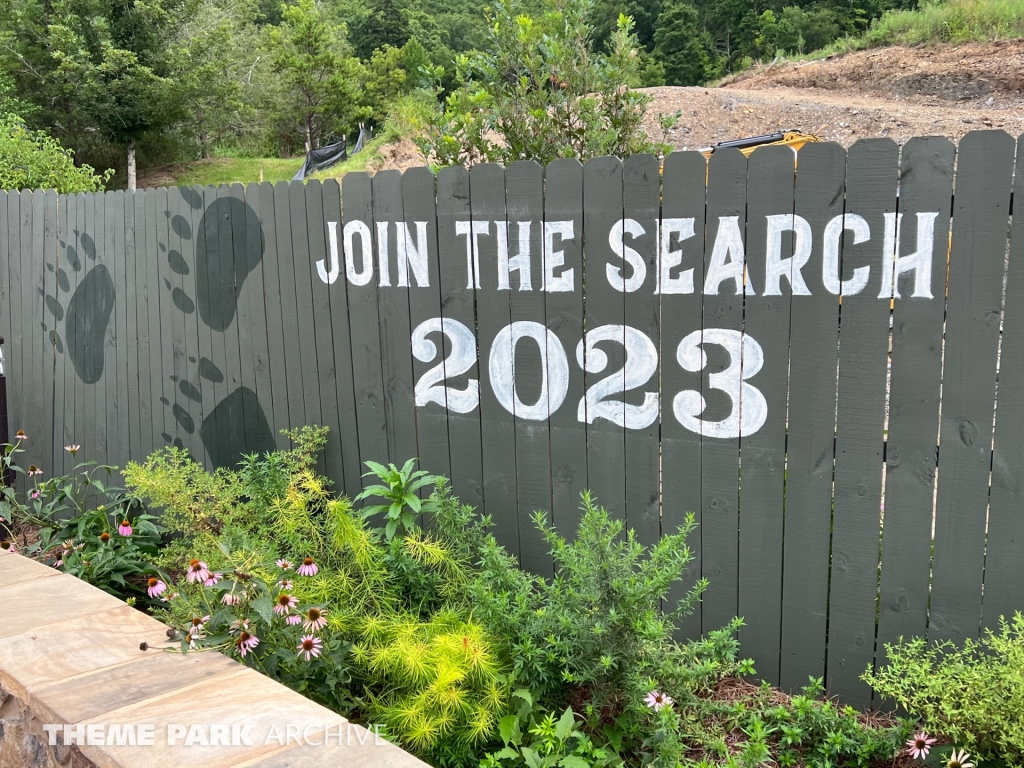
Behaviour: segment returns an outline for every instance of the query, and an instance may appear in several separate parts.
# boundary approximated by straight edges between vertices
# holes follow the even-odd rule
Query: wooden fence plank
[[[843,221],[847,151],[836,143],[806,144],[799,152],[793,212],[807,221],[815,235],[812,257],[803,273],[811,295],[793,298],[791,306],[790,381],[783,561],[783,598],[780,685],[791,692],[807,684],[809,677],[824,678],[825,668],[836,406],[839,299],[824,285],[823,233],[830,221]],[[834,279],[839,280],[838,261],[834,270]],[[838,242],[833,253],[839,258]]]
[[[240,301],[246,308],[254,367],[258,433],[253,444],[247,450],[263,453],[276,448],[278,428],[274,422],[274,398],[269,370],[270,360],[267,318],[264,298],[265,292],[265,258],[267,241],[258,212],[261,200],[259,184],[251,184],[246,187],[246,206],[245,211],[247,255],[246,267],[249,271],[244,283]]]
[[[889,139],[858,140],[848,151],[845,225],[851,227],[851,210],[863,218],[874,237],[857,244],[856,230],[844,232],[841,263],[844,286],[842,291],[835,478],[827,672],[827,686],[830,691],[844,691],[843,700],[855,706],[869,706],[872,691],[859,677],[873,660],[878,569],[882,458],[889,329],[889,306],[878,294],[881,287],[889,288],[880,265],[891,266],[892,254],[885,254],[879,236],[884,228],[884,215],[896,211],[898,146]],[[859,287],[855,270],[866,267],[866,279]]]
[[[495,340],[501,330],[510,324],[510,306],[508,292],[497,292],[497,239],[495,228],[506,219],[505,184],[504,170],[500,165],[487,163],[473,166],[470,171],[472,232],[465,235],[472,243],[473,270],[477,294],[477,341],[480,369],[480,408],[485,509],[494,521],[494,535],[512,556],[518,557],[520,553],[517,502],[515,430],[514,413],[499,403],[495,389],[504,384],[498,370],[511,372],[514,362],[514,355],[502,356]]]
[[[708,361],[702,372],[702,395],[707,404],[702,412],[694,414],[702,423],[701,475],[702,491],[702,575],[710,581],[702,602],[702,628],[704,633],[725,626],[738,612],[738,563],[737,559],[739,440],[733,429],[718,437],[715,422],[725,421],[739,404],[722,391],[713,391],[708,377],[742,363],[721,342],[739,338],[742,330],[744,241],[747,159],[735,148],[715,152],[709,160],[707,196],[707,231],[704,256],[704,287],[702,347]]]
[[[215,300],[218,284],[217,266],[219,262],[219,232],[217,191],[215,187],[195,187],[194,191],[201,201],[199,210],[202,214],[196,232],[195,284],[197,311],[199,389],[203,407],[200,434],[200,443],[203,447],[202,458],[208,468],[213,468],[212,455],[208,450],[203,439],[204,434],[216,434],[218,416],[216,405],[226,395],[225,378],[222,368],[223,362],[222,356],[217,353],[214,343],[214,332],[210,324],[210,306]],[[213,362],[217,359],[220,365]]]
[[[474,293],[466,287],[473,276],[467,270],[467,254],[466,235],[459,236],[457,223],[470,221],[470,183],[468,171],[462,167],[449,167],[438,171],[437,180],[438,246],[440,263],[442,324],[451,322],[451,328],[443,344],[437,346],[438,355],[431,359],[422,361],[436,366],[449,357],[451,350],[451,335],[459,323],[474,336],[474,345],[478,344],[475,333]],[[481,508],[484,502],[480,412],[479,404],[470,407],[474,388],[484,388],[476,348],[463,354],[460,346],[458,359],[444,364],[445,386],[447,391],[452,489],[462,502]],[[468,393],[459,397],[459,409],[452,408],[456,392]],[[469,362],[468,367],[459,364],[457,371],[453,364],[461,361]],[[347,193],[343,193],[343,200],[347,200]]]
[[[223,345],[223,357],[217,362],[224,372],[227,397],[238,397],[240,388],[244,387],[241,343],[240,339],[239,294],[246,271],[246,242],[244,204],[244,188],[236,182],[230,186],[221,186],[218,191],[219,214],[223,217],[220,222],[219,241],[222,250],[219,274],[222,281],[219,287],[221,304],[215,314],[214,343],[217,348],[219,337]],[[243,407],[240,418],[228,418],[226,426],[220,418],[216,438],[207,437],[208,448],[212,438],[216,441],[216,463],[222,466],[234,465],[255,429],[254,415]],[[304,233],[305,225],[303,216],[302,227]]]
[[[90,329],[85,355],[87,364],[94,370],[88,378],[89,390],[92,394],[95,405],[95,440],[98,452],[97,460],[104,464],[110,464],[109,453],[110,443],[113,438],[109,433],[110,420],[107,413],[113,408],[109,402],[107,388],[110,365],[108,359],[113,342],[111,335],[112,304],[116,302],[110,269],[107,263],[108,207],[110,200],[107,193],[95,193],[96,210],[93,234],[94,244],[92,253],[87,253],[85,278],[91,284],[91,299],[88,309],[88,325]]]
[[[22,404],[23,388],[22,341],[23,327],[21,261],[20,193],[13,190],[6,193],[7,245],[9,256],[10,291],[9,295],[10,321],[10,335],[6,339],[6,364],[5,369],[7,377],[9,418],[12,437],[17,430],[22,428]]]
[[[584,166],[584,244],[585,326],[587,335],[582,356],[585,363],[584,381],[588,393],[598,382],[608,379],[611,393],[599,403],[594,396],[577,411],[587,420],[587,455],[589,484],[598,504],[607,508],[612,517],[620,520],[625,518],[625,403],[622,399],[625,385],[626,334],[624,328],[624,293],[612,287],[606,270],[615,269],[621,262],[609,246],[609,226],[623,217],[622,164],[618,158],[604,157],[590,160]]]
[[[44,442],[41,449],[41,455],[47,475],[54,476],[63,450],[55,445],[54,427],[54,380],[55,348],[50,336],[52,317],[47,310],[46,297],[56,292],[55,272],[53,266],[56,260],[57,194],[55,190],[35,193],[34,216],[39,216],[39,221],[34,223],[35,236],[40,240],[40,255],[33,268],[38,274],[34,302],[37,308],[34,315],[40,361],[40,376],[36,385],[39,390],[40,409],[38,417],[41,436]]]
[[[664,169],[658,287],[660,297],[662,377],[662,533],[674,533],[685,523],[687,514],[692,513],[698,526],[688,539],[692,557],[683,582],[675,586],[669,596],[672,608],[701,577],[701,434],[683,426],[674,413],[675,402],[687,391],[701,392],[701,374],[681,368],[676,352],[683,339],[702,328],[707,160],[700,152],[675,152],[665,158]],[[699,602],[692,613],[684,618],[679,628],[680,639],[697,639],[701,633]]]
[[[24,191],[21,198],[22,234],[23,310],[26,314],[23,344],[23,364],[25,368],[25,389],[23,421],[28,432],[35,435],[34,440],[26,446],[26,459],[40,466],[49,474],[51,466],[41,416],[42,407],[41,378],[42,374],[43,336],[41,328],[42,315],[43,229],[43,191]]]
[[[646,360],[651,374],[649,379],[622,396],[635,413],[625,432],[625,507],[627,528],[635,531],[639,542],[648,546],[656,544],[661,535],[660,460],[660,357],[657,352],[661,347],[659,300],[655,292],[657,273],[657,239],[661,197],[660,161],[651,155],[642,154],[630,157],[623,163],[623,197],[624,217],[639,223],[644,233],[622,239],[623,250],[632,248],[640,259],[635,265],[616,260],[622,278],[627,282],[624,303],[625,325],[641,332],[653,345]]]
[[[128,420],[128,454],[134,458],[141,442],[141,436],[139,386],[140,381],[139,360],[139,336],[137,316],[136,245],[136,209],[140,192],[125,196],[124,205],[124,230],[125,328],[126,359],[127,399],[125,404]],[[68,406],[68,400],[65,396],[65,410]],[[69,237],[71,228],[69,221],[68,232]],[[71,438],[66,433],[64,438]]]
[[[414,381],[410,348],[409,289],[400,278],[404,268],[407,283],[416,279],[414,272],[399,260],[398,226],[405,218],[403,206],[400,172],[392,170],[375,173],[371,180],[373,216],[378,258],[378,290],[377,299],[384,406],[389,455],[400,468],[408,459],[417,457],[415,406],[413,396]]]
[[[549,421],[554,398],[562,396],[570,362],[566,350],[548,335],[542,284],[542,261],[544,206],[544,172],[540,165],[532,161],[513,162],[506,171],[506,237],[509,271],[507,288],[498,291],[499,302],[506,289],[510,304],[510,320],[524,330],[532,329],[533,337],[519,339],[512,354],[513,408],[515,415],[515,462],[520,563],[531,572],[551,577],[554,567],[549,548],[532,520],[534,511],[544,512],[549,522],[552,518],[552,495]],[[558,407],[571,407],[571,403],[563,400]],[[504,279],[500,264],[499,279]]]
[[[913,138],[902,149],[900,174],[899,225],[890,224],[891,233],[899,232],[899,257],[908,258],[926,246],[930,275],[921,276],[920,270],[901,271],[894,307],[886,459],[885,491],[876,665],[885,662],[884,645],[903,638],[926,636],[933,495],[936,468],[943,323],[945,304],[945,257],[948,251],[950,213],[955,147],[943,137]],[[921,238],[930,236],[928,248]]]
[[[373,461],[385,463],[390,459],[384,401],[384,385],[382,375],[378,303],[379,266],[376,262],[371,179],[364,173],[350,173],[342,178],[342,203],[346,230],[352,235],[343,237],[345,253],[353,370],[360,462]],[[372,483],[371,478],[363,478],[362,488]]]
[[[165,420],[174,446],[185,449],[190,448],[191,438],[196,432],[196,422],[190,411],[191,402],[187,394],[189,388],[181,386],[183,381],[187,381],[188,357],[186,338],[186,317],[180,306],[183,289],[183,278],[180,267],[184,245],[182,234],[188,234],[183,225],[185,220],[181,213],[184,202],[176,190],[169,189],[166,196],[167,250],[160,252],[159,266],[161,277],[161,317],[167,319],[167,325],[162,330],[163,344],[170,344],[170,356],[163,355],[172,367],[166,372],[165,395],[169,401],[170,418]]]
[[[538,281],[543,294],[547,327],[555,334],[568,359],[569,376],[566,396],[560,408],[554,410],[550,417],[550,438],[553,522],[561,535],[571,539],[575,537],[580,517],[580,492],[589,487],[587,468],[586,424],[577,419],[578,405],[584,396],[584,373],[573,358],[577,346],[583,338],[583,167],[576,159],[560,159],[552,162],[545,168],[544,231]]]
[[[976,638],[980,628],[984,555],[998,340],[1007,239],[1007,219],[1011,189],[1015,141],[1002,131],[978,131],[967,134],[959,143],[949,269],[940,436],[940,446],[931,603],[929,621],[929,639],[962,641],[966,637]]]
[[[149,254],[150,273],[154,281],[151,285],[151,307],[154,311],[157,324],[156,328],[151,330],[153,339],[159,342],[159,388],[155,393],[154,410],[159,409],[162,418],[163,430],[156,445],[173,445],[183,448],[183,442],[178,435],[177,403],[176,398],[180,396],[176,383],[177,363],[183,338],[183,325],[180,330],[175,328],[175,311],[171,303],[172,285],[169,278],[167,256],[172,247],[173,232],[170,227],[169,192],[163,187],[156,190],[156,248]]]
[[[167,254],[167,276],[172,289],[165,295],[178,328],[176,332],[180,340],[180,351],[175,359],[174,399],[176,407],[172,412],[178,437],[189,454],[199,462],[203,461],[205,452],[201,442],[200,434],[204,412],[199,365],[200,358],[196,282],[199,278],[196,267],[196,252],[202,224],[202,192],[186,187],[169,190],[168,201],[173,248]]]
[[[69,285],[66,267],[66,250],[68,243],[68,207],[74,203],[71,195],[58,195],[56,199],[55,252],[52,257],[53,275],[48,286],[47,310],[44,318],[49,328],[48,337],[53,346],[54,361],[53,380],[53,438],[55,446],[52,470],[54,475],[66,474],[69,468],[70,456],[62,447],[70,444],[65,433],[65,386],[64,382],[66,357],[63,325]],[[0,306],[6,307],[8,275],[5,261],[0,261]],[[5,317],[7,310],[0,310],[0,336],[6,337],[7,329]],[[0,259],[4,250],[4,228],[0,220]]]
[[[305,185],[306,207],[309,236],[310,257],[305,265],[309,273],[315,340],[320,400],[320,423],[329,427],[328,442],[325,452],[325,468],[329,477],[338,480],[343,478],[344,469],[341,439],[340,441],[338,386],[333,336],[331,303],[328,286],[319,279],[317,264],[327,261],[329,253],[329,233],[325,222],[324,189],[318,181],[311,181]]]
[[[300,428],[305,422],[305,410],[303,400],[303,376],[299,338],[298,307],[296,301],[294,254],[291,235],[290,186],[285,182],[279,182],[274,187],[274,206],[277,243],[278,268],[285,349],[284,348],[289,428]]]
[[[268,370],[273,401],[272,416],[277,449],[287,449],[289,441],[279,430],[292,428],[289,418],[285,343],[281,283],[279,272],[278,245],[278,223],[275,211],[274,186],[268,182],[259,184],[259,215],[264,238],[263,274],[265,311],[268,336]]]
[[[413,168],[404,173],[401,181],[404,213],[407,225],[415,238],[419,235],[418,222],[424,222],[426,234],[426,265],[428,285],[411,288],[409,298],[410,326],[415,329],[425,322],[441,317],[441,291],[440,260],[438,245],[435,178],[428,168]],[[449,443],[447,397],[441,402],[429,402],[415,406],[418,454],[422,470],[450,478],[452,471]],[[418,380],[438,362],[426,362],[413,355],[412,366],[414,382]],[[430,341],[441,351],[442,360],[445,338],[439,328],[429,334]]]
[[[87,279],[95,265],[97,204],[101,204],[99,196],[90,192],[84,196],[84,218],[80,225],[78,258],[80,266],[77,287],[73,298],[76,306],[68,306],[69,340],[75,372],[76,422],[76,441],[84,445],[89,453],[86,458],[105,464],[106,457],[97,432],[97,413],[95,389],[91,374],[87,372],[94,365],[86,366],[91,357],[91,347],[89,313],[97,302],[96,281]],[[155,243],[149,243],[150,252],[155,251]]]
[[[338,446],[341,453],[342,470],[336,479],[342,481],[341,487],[351,498],[357,494],[361,486],[358,435],[356,420],[350,328],[343,246],[343,224],[340,184],[334,180],[327,180],[323,183],[322,207],[324,219],[329,227],[333,221],[337,224],[337,244],[331,243],[331,255],[336,261],[335,269],[337,275],[335,283],[326,287],[329,303],[333,350],[332,355],[335,372],[335,396],[338,412],[336,417]]]
[[[118,190],[112,197],[112,221],[113,249],[108,255],[108,261],[113,266],[112,277],[115,288],[115,298],[112,320],[115,329],[114,348],[110,360],[113,388],[113,407],[115,418],[112,428],[115,438],[108,454],[110,459],[116,466],[123,467],[132,457],[130,448],[128,358],[130,342],[127,325],[128,293],[135,288],[126,279],[126,227],[125,206],[131,194]]]
[[[137,383],[140,420],[139,442],[135,450],[142,456],[148,455],[155,446],[154,438],[159,432],[154,421],[154,407],[151,381],[153,373],[151,360],[149,324],[150,314],[149,303],[147,254],[151,253],[149,248],[147,232],[151,224],[146,214],[155,193],[152,189],[133,195],[135,216],[134,259],[134,292],[138,341],[137,360]]]
[[[1000,617],[1011,618],[1015,611],[1022,610],[1021,586],[1024,582],[1024,558],[1019,557],[1024,540],[1024,215],[1019,214],[1012,219],[1011,242],[1004,308],[1003,330],[1001,346],[988,530],[985,563],[982,629],[997,629]],[[1019,213],[1024,208],[1024,138],[1018,137],[1014,198]]]
[[[116,307],[123,297],[117,288],[117,276],[120,258],[120,253],[117,248],[118,208],[116,191],[109,191],[103,194],[104,209],[103,226],[103,247],[99,252],[95,269],[105,269],[106,275],[100,289],[101,305],[97,313],[101,318],[105,315],[105,330],[101,339],[102,361],[102,378],[96,384],[97,396],[104,401],[106,419],[104,427],[106,463],[117,466],[124,461],[118,462],[118,439],[117,362],[118,332]],[[120,473],[116,473],[113,478],[117,485],[121,485]]]
[[[5,190],[0,190],[0,338],[4,339],[0,351],[2,355],[2,370],[7,379],[8,398],[10,402],[13,381],[12,354],[12,329],[13,311],[11,290],[12,278],[12,261],[20,256],[17,252],[12,250],[9,238],[8,207],[9,193]],[[17,428],[12,419],[9,423],[10,427],[10,437],[12,438]]]
[[[241,386],[256,396],[252,399],[243,400],[243,407],[245,431],[245,453],[259,452],[261,426],[271,435],[265,416],[261,421],[261,410],[256,375],[256,336],[255,318],[249,298],[252,294],[262,258],[262,250],[258,232],[254,234],[251,230],[252,218],[245,188],[237,189],[233,188],[241,204],[234,209],[234,254],[235,272],[234,277],[236,310],[235,315],[239,348],[240,376]]]
[[[748,160],[747,227],[747,260],[750,279],[745,300],[744,343],[752,348],[743,352],[743,378],[760,392],[767,409],[762,425],[757,419],[746,433],[741,423],[741,502],[739,512],[739,613],[747,623],[739,635],[742,656],[753,658],[760,679],[779,685],[782,603],[785,458],[787,417],[791,303],[794,293],[804,293],[803,271],[812,246],[810,232],[798,237],[801,230],[793,214],[795,153],[789,146],[766,147],[757,150]],[[749,402],[744,398],[743,407],[753,409],[760,401]],[[753,350],[755,344],[761,349],[760,360]]]

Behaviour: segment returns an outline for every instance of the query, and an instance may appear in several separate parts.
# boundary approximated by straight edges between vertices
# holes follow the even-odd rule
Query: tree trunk
[[[136,168],[136,152],[134,138],[128,141],[127,154],[127,186],[128,190],[135,191],[137,187]]]

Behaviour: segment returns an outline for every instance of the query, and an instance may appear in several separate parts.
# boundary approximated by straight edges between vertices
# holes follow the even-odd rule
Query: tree
[[[351,55],[345,37],[345,28],[331,21],[322,5],[316,0],[297,0],[296,4],[282,6],[282,25],[271,30],[273,68],[282,76],[287,102],[282,111],[292,116],[291,121],[304,136],[307,150],[318,148],[324,139],[336,133],[346,133],[361,119],[367,118],[372,110],[360,105],[363,69],[358,59]]]
[[[663,64],[666,84],[670,85],[689,86],[703,84],[709,77],[711,38],[701,27],[699,15],[696,9],[684,0],[667,0],[664,11],[660,15],[655,35],[655,57]]]
[[[102,190],[112,171],[99,175],[89,165],[75,166],[72,152],[61,147],[60,143],[42,131],[33,131],[27,128],[18,116],[11,114],[0,116],[0,189],[54,189],[61,193],[89,192]]]
[[[545,163],[562,156],[582,159],[609,154],[622,156],[655,149],[641,126],[649,97],[630,88],[639,84],[639,57],[631,19],[621,16],[608,55],[591,50],[590,0],[548,0],[545,14],[537,19],[525,13],[519,0],[502,0],[491,20],[491,39],[487,51],[456,58],[460,86],[450,95],[420,145],[425,155],[439,164],[469,164],[485,160],[507,163],[526,158]]]
[[[358,56],[364,60],[369,60],[375,50],[389,46],[397,49],[402,47],[410,37],[409,25],[403,9],[393,0],[375,0],[366,13],[353,27],[352,32],[353,45]]]

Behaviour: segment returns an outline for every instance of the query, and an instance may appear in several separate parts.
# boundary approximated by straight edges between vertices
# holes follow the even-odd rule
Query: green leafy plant
[[[412,470],[417,459],[409,459],[400,470],[392,463],[386,467],[375,462],[365,462],[371,471],[363,476],[377,476],[384,484],[371,485],[356,497],[355,501],[376,497],[382,497],[386,503],[366,506],[362,511],[364,518],[383,513],[385,521],[385,536],[390,541],[396,534],[402,535],[419,530],[415,520],[418,515],[435,511],[433,501],[422,501],[416,493],[422,488],[435,485],[438,478],[422,470]]]
[[[73,151],[66,149],[56,140],[43,131],[30,130],[19,116],[9,114],[0,116],[0,189],[53,189],[62,193],[92,192],[102,190],[113,173],[112,169],[99,175],[88,165],[76,166]]]
[[[1001,617],[998,631],[987,630],[980,642],[967,638],[961,647],[947,641],[931,645],[921,638],[885,645],[889,663],[876,671],[867,670],[862,677],[881,696],[900,705],[919,717],[929,732],[941,735],[982,759],[1003,761],[1012,768],[1024,767],[1024,617],[1018,611],[1009,622]]]

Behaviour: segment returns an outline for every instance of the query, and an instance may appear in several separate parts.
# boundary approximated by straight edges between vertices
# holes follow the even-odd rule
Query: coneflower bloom
[[[305,660],[309,661],[313,658],[319,657],[322,649],[322,641],[318,638],[312,635],[306,635],[301,638],[297,650],[297,657],[305,656]]]
[[[286,593],[282,592],[278,597],[275,605],[273,611],[279,615],[288,615],[292,609],[296,607],[298,603],[297,598]]]
[[[974,768],[974,763],[969,762],[969,754],[964,750],[958,751],[954,749],[947,763],[947,768]]]
[[[189,563],[187,570],[187,580],[190,582],[202,582],[209,578],[210,574],[206,563],[193,558]]]
[[[313,559],[308,557],[303,560],[303,563],[297,569],[297,573],[301,576],[313,576],[318,572],[318,568]]]
[[[208,578],[203,582],[203,586],[208,587],[216,585],[224,576],[220,573],[210,573]]]
[[[916,733],[906,742],[908,754],[915,759],[925,759],[936,739],[928,736],[926,732],[922,731]]]
[[[15,435],[15,439],[21,441],[28,441],[28,436],[24,431],[19,429]]]
[[[302,614],[294,613],[296,614],[289,614],[285,620],[288,625],[295,625],[300,623],[303,621]]]
[[[292,564],[289,560],[285,559],[278,559],[275,564],[279,568],[283,570],[288,570],[292,568]]]
[[[40,475],[44,472],[42,469],[33,464],[30,464],[27,474],[31,476]]]
[[[310,608],[306,613],[306,618],[302,625],[309,631],[316,631],[321,629],[327,625],[327,621],[324,616],[328,610],[317,608]]]
[[[158,578],[152,577],[147,582],[148,590],[147,588],[148,595],[152,598],[156,597],[163,593],[167,588],[166,584]]]
[[[99,538],[101,542],[105,543],[109,542],[110,538],[110,534],[105,531],[100,534]]]
[[[211,619],[210,615],[199,617],[194,617],[191,621],[190,633],[194,635],[203,633],[206,623]]]
[[[185,639],[188,643],[188,645],[191,650],[195,650],[197,646],[195,642],[196,638],[194,634],[190,633],[186,635]]]
[[[281,590],[288,591],[293,588],[293,581],[285,579],[278,582],[278,585]]]
[[[39,491],[34,489],[30,494],[30,498],[34,500],[38,499],[40,497],[40,493]]]
[[[13,540],[4,540],[0,541],[0,551],[4,551],[13,553],[17,553],[17,545]]]
[[[644,700],[647,706],[657,711],[666,706],[671,706],[673,700],[667,695],[659,691],[651,691]]]
[[[221,599],[222,604],[230,606],[238,605],[241,601],[241,596],[236,594],[233,592],[226,592]]]
[[[80,450],[80,445],[76,444],[72,444],[64,447],[64,450],[68,452],[73,456]]]
[[[118,528],[118,533],[122,536],[129,537],[133,534],[133,529],[128,519],[124,519],[121,523]]]
[[[260,641],[256,636],[242,629],[236,642],[236,646],[240,656],[245,657],[247,653],[255,649],[258,645]]]

